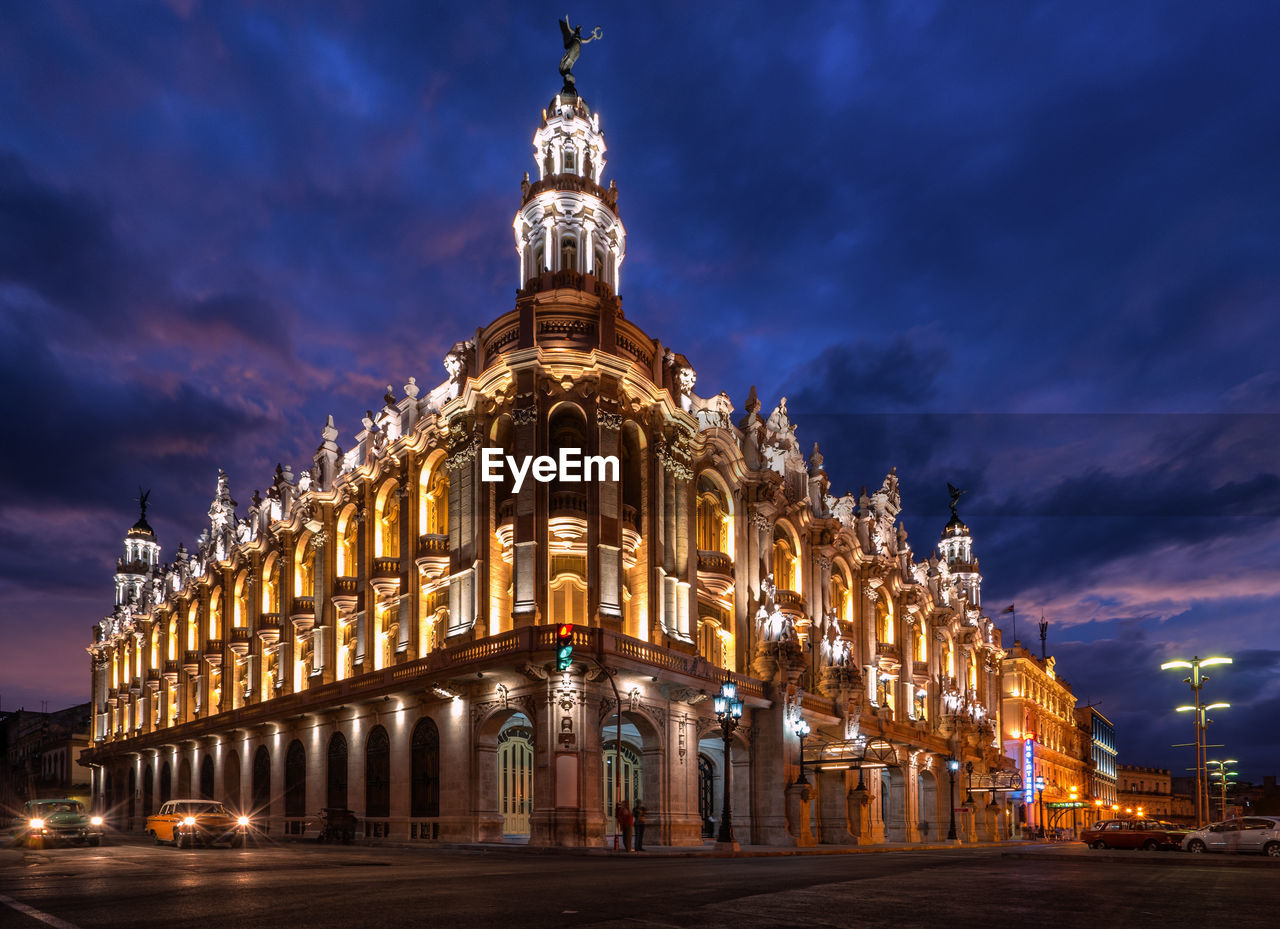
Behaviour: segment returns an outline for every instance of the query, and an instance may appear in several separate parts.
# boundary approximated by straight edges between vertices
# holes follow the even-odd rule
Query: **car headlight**
[[[239,826],[243,827],[247,827],[250,823],[249,817],[243,815],[238,817],[237,821]]]
[[[44,820],[40,818],[32,818],[29,822],[29,826],[33,829],[42,829],[44,826]]]
[[[90,821],[92,825],[97,826],[101,826],[105,823],[103,817],[99,816],[93,816]]]
[[[188,816],[183,818],[183,824],[187,826],[191,826],[195,825],[195,817]]]

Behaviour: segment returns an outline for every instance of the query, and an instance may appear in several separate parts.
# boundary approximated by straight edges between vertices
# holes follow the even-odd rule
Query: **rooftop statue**
[[[576,94],[575,79],[572,73],[572,68],[579,58],[582,46],[594,40],[602,38],[602,29],[598,26],[594,27],[592,31],[586,38],[582,37],[582,26],[573,27],[567,14],[563,22],[559,23],[563,39],[565,51],[559,65],[559,71],[564,81],[563,92]]]
[[[949,506],[952,518],[958,518],[957,511],[957,507],[960,499],[967,491],[957,488],[948,481],[947,486],[950,498]]]

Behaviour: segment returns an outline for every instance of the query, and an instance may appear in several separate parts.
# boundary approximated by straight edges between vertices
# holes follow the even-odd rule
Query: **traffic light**
[[[572,663],[573,640],[573,623],[563,623],[558,626],[556,641],[557,669],[563,671],[569,669]]]

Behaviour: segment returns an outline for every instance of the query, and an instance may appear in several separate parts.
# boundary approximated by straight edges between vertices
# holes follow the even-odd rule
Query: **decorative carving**
[[[596,414],[596,419],[599,427],[608,431],[616,432],[621,429],[623,421],[623,416],[619,413],[607,412],[598,410]]]
[[[530,406],[516,407],[512,409],[511,414],[514,425],[519,426],[531,425],[536,423],[538,413],[536,405],[528,405]]]

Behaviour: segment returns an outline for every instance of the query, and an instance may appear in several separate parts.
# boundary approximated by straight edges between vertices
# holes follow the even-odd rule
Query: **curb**
[[[1121,862],[1159,867],[1170,866],[1257,867],[1272,868],[1279,867],[1265,856],[1253,856],[1238,854],[1195,854],[1172,851],[1163,852],[1146,852],[1123,850],[1100,851],[1091,849],[1090,854],[1030,853],[1015,851],[1006,851],[1000,857],[1009,859],[1066,861],[1098,863]]]

